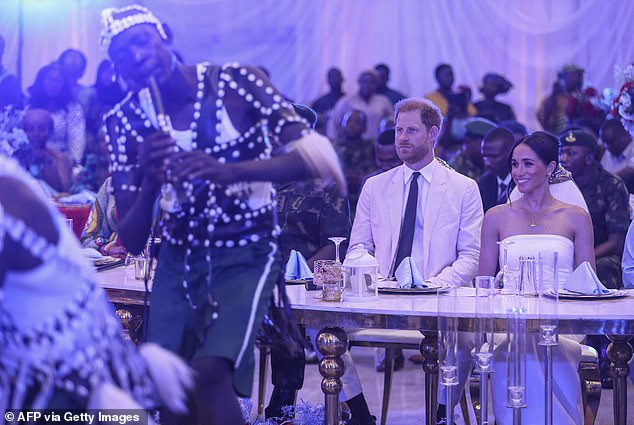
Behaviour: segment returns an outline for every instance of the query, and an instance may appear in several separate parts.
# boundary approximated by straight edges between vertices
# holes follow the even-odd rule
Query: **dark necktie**
[[[396,270],[404,258],[411,256],[412,245],[414,236],[418,195],[418,184],[417,179],[420,174],[421,173],[417,171],[412,174],[404,216],[400,233],[396,256],[394,267],[394,271]]]
[[[498,205],[507,203],[508,198],[507,192],[508,186],[508,185],[503,182],[500,182],[498,191],[497,202]]]

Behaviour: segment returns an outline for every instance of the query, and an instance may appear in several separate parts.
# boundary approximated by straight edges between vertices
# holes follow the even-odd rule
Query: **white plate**
[[[444,292],[448,291],[452,287],[435,285],[427,282],[428,287],[424,288],[411,288],[389,287],[378,287],[378,294],[412,295],[435,294],[439,292]]]
[[[629,295],[628,292],[614,289],[608,289],[609,292],[604,294],[583,294],[571,292],[564,289],[559,291],[559,299],[576,300],[603,300],[608,299],[621,298]],[[555,298],[555,293],[551,290],[546,290],[545,295],[552,298]]]

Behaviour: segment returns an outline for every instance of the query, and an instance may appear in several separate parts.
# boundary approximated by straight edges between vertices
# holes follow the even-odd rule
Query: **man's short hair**
[[[440,130],[442,125],[443,119],[442,113],[438,107],[430,101],[424,98],[416,97],[401,99],[395,106],[394,118],[396,122],[399,113],[403,112],[420,111],[421,122],[423,123],[428,130],[435,125]]]
[[[483,143],[486,142],[490,142],[499,140],[503,141],[505,145],[512,146],[515,142],[514,134],[509,130],[505,128],[498,127],[491,130],[485,135],[483,139]]]
[[[437,65],[434,71],[435,78],[438,79],[439,75],[442,70],[446,68],[447,69],[452,70],[452,66],[446,63],[442,63],[438,65]]]
[[[384,63],[380,63],[376,65],[375,65],[374,69],[377,71],[381,70],[385,71],[389,76],[390,72],[390,69],[388,65]]]
[[[601,126],[601,132],[603,132],[607,130],[611,130],[615,132],[616,134],[620,134],[627,133],[627,131],[620,120],[615,118],[610,118],[612,119],[607,119]]]

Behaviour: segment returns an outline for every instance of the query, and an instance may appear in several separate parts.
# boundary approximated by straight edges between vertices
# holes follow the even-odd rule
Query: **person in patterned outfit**
[[[366,175],[376,170],[376,166],[374,150],[374,146],[371,140],[363,138],[366,126],[366,116],[364,112],[355,109],[347,112],[342,119],[343,137],[335,146],[343,167],[347,183],[348,192],[352,214],[353,217],[362,184]]]
[[[207,424],[238,424],[244,420],[235,394],[250,396],[254,367],[253,348],[255,337],[280,271],[273,183],[319,177],[336,182],[340,190],[345,194],[345,182],[333,148],[328,140],[313,131],[259,69],[233,63],[215,67],[206,63],[190,66],[180,63],[173,54],[160,20],[144,7],[133,5],[103,12],[102,43],[131,92],[106,116],[113,189],[119,214],[119,231],[122,243],[134,255],[143,250],[150,235],[156,203],[160,206],[162,217],[159,224],[162,241],[152,290],[148,338],[181,355],[196,370],[197,386],[191,397],[193,406],[190,419],[162,416],[162,423],[197,422]]]
[[[623,286],[621,271],[621,258],[624,250],[625,236],[629,226],[629,195],[624,183],[620,178],[606,171],[595,158],[598,145],[593,136],[581,130],[566,130],[559,137],[561,164],[571,172],[587,204],[592,221],[597,275],[604,285],[609,288],[619,288]],[[595,347],[600,354],[600,368],[603,388],[611,388],[610,368],[605,353],[609,341],[602,335],[589,335],[586,339],[586,343]]]
[[[348,200],[339,194],[333,185],[322,187],[319,182],[308,181],[284,184],[276,186],[277,217],[281,230],[279,240],[282,263],[286,265],[291,249],[300,252],[312,270],[316,259],[335,259],[335,245],[327,238],[335,236],[349,237],[351,225]],[[271,348],[271,374],[274,387],[269,404],[265,411],[267,418],[282,417],[282,407],[295,404],[296,393],[303,385],[305,358],[303,351],[296,356],[289,356],[285,351]],[[343,254],[345,248],[343,243],[340,249]]]

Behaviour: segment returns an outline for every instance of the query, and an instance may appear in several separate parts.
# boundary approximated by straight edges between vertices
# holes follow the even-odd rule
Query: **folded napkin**
[[[301,253],[295,250],[291,250],[289,259],[286,265],[284,276],[286,280],[313,279],[313,275],[305,259]]]
[[[564,284],[563,288],[568,291],[582,294],[595,295],[607,294],[609,291],[600,281],[592,268],[588,262],[585,261],[573,271]]]
[[[400,288],[408,289],[415,288],[426,288],[427,286],[421,274],[417,268],[411,257],[405,257],[396,270],[395,275],[397,281]]]

